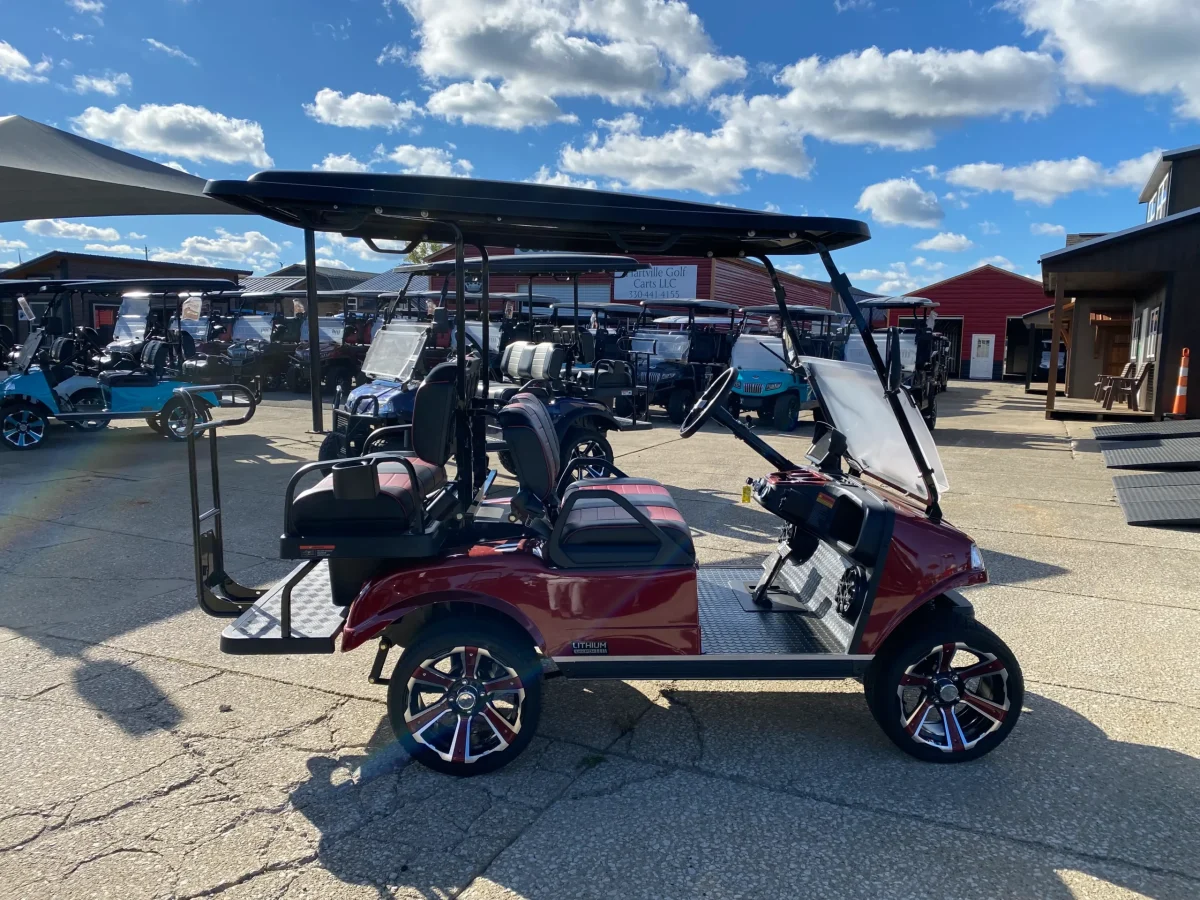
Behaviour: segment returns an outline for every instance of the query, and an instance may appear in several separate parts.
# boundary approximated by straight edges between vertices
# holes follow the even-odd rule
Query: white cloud
[[[764,211],[772,213],[781,213],[782,211],[781,207],[774,203],[768,201],[764,205]]]
[[[252,230],[241,233],[231,233],[222,228],[216,228],[216,237],[206,236],[190,236],[184,239],[176,251],[160,247],[152,250],[149,255],[153,260],[211,266],[232,263],[248,265],[253,269],[263,268],[265,263],[278,260],[282,247],[259,231]]]
[[[168,45],[162,42],[152,38],[146,38],[145,41],[150,47],[166,54],[171,57],[180,59],[194,66],[200,65],[197,60],[177,47]]]
[[[969,204],[964,197],[968,195],[961,192],[946,192],[942,198],[945,202],[958,209],[965,209],[969,208]],[[972,191],[969,195],[973,195]]]
[[[24,225],[24,231],[38,236],[59,239],[98,241],[115,241],[120,239],[119,231],[111,227],[101,227],[75,222],[70,222],[60,219],[38,219],[27,221]]]
[[[455,83],[431,95],[426,103],[428,111],[447,120],[517,131],[525,127],[543,125],[554,122],[573,123],[579,121],[577,116],[563,113],[553,98],[545,94],[525,93],[509,84],[504,84],[498,89],[486,81]]]
[[[934,252],[961,252],[971,249],[974,245],[972,241],[964,235],[950,232],[941,232],[936,235],[914,245],[916,249]]]
[[[325,156],[321,163],[312,165],[312,169],[328,172],[365,172],[370,171],[370,164],[359,160],[351,154],[347,153],[339,155],[330,153]]]
[[[1038,236],[1057,236],[1062,237],[1066,235],[1066,230],[1064,226],[1050,223],[1031,223],[1030,228],[1031,234]]]
[[[620,186],[640,190],[672,189],[697,191],[711,195],[737,192],[743,189],[741,178],[746,169],[803,177],[811,170],[811,164],[799,136],[782,127],[766,125],[749,130],[730,123],[707,135],[681,126],[660,135],[646,136],[641,134],[641,120],[628,114],[618,119],[596,123],[610,128],[605,138],[593,132],[582,147],[567,145],[561,152],[559,168],[570,173],[611,178]]]
[[[135,232],[129,232],[127,235],[128,238],[134,240],[143,240],[148,236]]]
[[[594,179],[575,179],[559,170],[552,174],[547,166],[541,166],[528,181],[533,183],[591,189],[596,189],[598,185]]]
[[[186,174],[193,174],[177,161],[171,160],[164,163],[165,166]]]
[[[126,73],[110,73],[100,76],[75,75],[73,79],[73,88],[76,93],[82,94],[90,92],[96,92],[111,96],[117,96],[124,89],[129,89],[133,86],[131,76]]]
[[[937,273],[947,269],[947,264],[940,261],[930,261],[922,257],[917,257],[912,262],[912,266],[924,269],[932,273]]]
[[[304,110],[309,116],[322,123],[342,127],[366,128],[381,127],[393,130],[405,124],[420,111],[415,101],[406,100],[397,102],[382,94],[368,94],[357,92],[348,96],[329,88],[323,88],[316,93],[313,104],[304,104]]]
[[[852,282],[874,282],[873,291],[881,294],[890,295],[906,294],[916,290],[923,285],[910,272],[906,263],[902,262],[891,263],[887,269],[883,270],[872,268],[849,274]]]
[[[431,147],[419,147],[412,145],[398,145],[385,157],[399,166],[401,173],[434,176],[449,176],[468,177],[474,166],[466,159],[455,159],[452,153],[447,149]]]
[[[1117,187],[1142,188],[1162,151],[1152,150],[1140,157],[1124,161],[1109,169],[1085,156],[1060,160],[1043,160],[1011,167],[996,163],[983,162],[959,166],[945,173],[946,181],[956,185],[989,192],[1010,192],[1016,200],[1028,200],[1046,206],[1063,196],[1078,191]]]
[[[397,43],[391,43],[384,47],[376,59],[377,65],[383,65],[390,62],[402,62],[406,60],[408,54],[407,49]]]
[[[178,104],[167,106],[148,104],[135,110],[123,103],[110,112],[91,106],[72,121],[77,131],[90,138],[109,142],[122,149],[186,158],[195,161],[209,159],[225,163],[249,163],[256,166],[269,167],[274,163],[267,153],[261,124],[250,120],[231,118],[203,107]]]
[[[317,248],[317,254],[323,258],[330,257],[340,254],[352,254],[364,261],[374,263],[383,263],[394,266],[403,261],[403,257],[392,254],[383,254],[374,252],[360,239],[347,237],[335,232],[318,234],[318,241],[322,243]],[[403,249],[404,244],[380,239],[376,244],[384,248]],[[329,264],[338,265],[334,262]]]
[[[143,251],[128,244],[115,244],[111,245],[91,243],[84,246],[84,251],[107,254],[124,255],[142,255]]]
[[[1019,15],[1029,32],[1044,34],[1044,46],[1061,53],[1065,75],[1076,84],[1115,87],[1138,95],[1173,94],[1178,98],[1177,112],[1189,118],[1200,120],[1200,6],[1192,0],[1009,0],[1004,4]]]
[[[98,18],[105,8],[105,3],[100,0],[66,0],[67,5],[80,14],[90,14]]]
[[[93,40],[93,35],[77,32],[69,33],[65,32],[57,27],[51,27],[51,31],[67,42],[92,44]]]
[[[980,222],[978,226],[983,234],[988,235],[995,235],[1000,233],[1000,229],[994,223],[984,220],[986,221]]]
[[[860,211],[869,211],[874,220],[887,225],[905,225],[924,228],[936,228],[945,216],[935,193],[922,189],[912,178],[897,178],[870,185],[863,191],[855,208]]]
[[[838,13],[855,10],[864,10],[873,8],[874,4],[873,0],[834,0],[834,4],[835,8]]]
[[[0,237],[0,252],[17,250],[18,249],[28,249],[28,244],[20,240],[8,240]]]
[[[1015,272],[1018,267],[1004,256],[997,255],[981,259],[977,262],[976,267],[989,265]]]
[[[408,56],[428,79],[488,83],[502,92],[507,87],[517,96],[546,98],[595,96],[614,103],[681,103],[705,99],[720,86],[746,76],[744,59],[718,55],[700,19],[680,0],[402,0],[415,22],[419,48]],[[540,124],[545,118],[540,114],[529,124]]]
[[[13,82],[38,83],[47,81],[46,73],[52,68],[52,61],[47,57],[43,56],[42,60],[36,64],[31,62],[26,56],[6,41],[0,40],[0,77]]]

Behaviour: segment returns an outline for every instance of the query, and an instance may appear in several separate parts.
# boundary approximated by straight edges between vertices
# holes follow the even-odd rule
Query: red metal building
[[[672,297],[722,300],[744,306],[775,303],[770,281],[763,266],[754,261],[738,259],[707,259],[691,257],[647,256],[630,254],[654,269],[643,276],[633,275],[620,279],[602,275],[589,275],[580,277],[580,299],[584,302],[618,301],[635,303],[642,299],[668,299]],[[829,283],[800,278],[785,272],[779,272],[790,304],[840,308],[840,303],[832,303],[833,295]],[[571,284],[538,277],[533,284],[537,294],[556,296],[565,301],[572,298]],[[529,280],[492,276],[490,290],[498,293],[524,290]],[[512,254],[515,249],[507,247],[488,247],[489,256]],[[431,256],[431,260],[451,258],[453,248],[444,248]],[[441,288],[441,278],[433,278],[431,288]]]
[[[959,369],[950,373],[955,377],[969,377],[998,380],[1007,377],[1024,379],[1029,345],[1027,328],[1020,317],[1047,305],[1041,282],[991,265],[985,265],[909,293],[937,302],[935,330],[948,336],[956,350],[953,356],[959,363]],[[904,324],[898,311],[892,311],[889,324]]]

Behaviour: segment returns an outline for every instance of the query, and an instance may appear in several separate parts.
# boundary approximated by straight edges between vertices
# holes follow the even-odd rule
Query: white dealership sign
[[[696,297],[697,265],[667,265],[665,266],[651,266],[614,279],[614,300],[663,300]]]

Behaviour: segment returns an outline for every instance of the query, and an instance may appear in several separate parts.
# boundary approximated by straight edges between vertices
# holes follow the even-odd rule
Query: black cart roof
[[[68,289],[77,282],[73,280],[51,280],[41,279],[19,280],[10,280],[0,279],[0,296],[9,296],[39,293],[51,293]]]
[[[631,257],[603,254],[532,252],[489,257],[489,275],[528,276],[545,276],[599,273],[627,273],[646,268],[646,264],[642,263]],[[452,274],[455,270],[455,260],[451,259],[402,265],[392,270],[393,274]],[[464,271],[477,273],[482,271],[482,257],[469,257],[464,260]]]
[[[204,193],[285,224],[369,239],[455,241],[453,222],[469,244],[514,246],[522,249],[592,253],[612,252],[727,257],[816,253],[818,242],[831,251],[870,239],[869,229],[865,222],[849,219],[792,216],[660,198],[559,186],[430,176],[300,171],[265,171],[245,181],[209,180]]]
[[[939,304],[929,299],[920,297],[897,296],[895,297],[883,297],[859,300],[857,305],[862,308],[877,309],[893,309],[936,308]]]
[[[787,305],[786,309],[792,318],[811,318],[844,317],[847,315],[829,308],[807,305]],[[740,307],[743,312],[750,315],[773,315],[778,314],[778,306],[772,305],[755,305]]]
[[[578,309],[582,312],[601,311],[609,314],[638,315],[641,311],[641,306],[612,302],[589,302],[583,301],[578,304]],[[573,301],[558,301],[550,305],[554,309],[572,311],[576,307]]]
[[[665,310],[680,309],[702,310],[726,312],[740,311],[740,307],[735,304],[723,301],[703,299],[678,298],[674,299],[663,299],[645,300],[640,302],[641,307],[652,310],[659,309]]]
[[[148,278],[139,279],[76,281],[63,288],[83,293],[106,294],[118,294],[137,293],[160,294],[236,292],[238,287],[237,283],[224,279],[184,278]]]

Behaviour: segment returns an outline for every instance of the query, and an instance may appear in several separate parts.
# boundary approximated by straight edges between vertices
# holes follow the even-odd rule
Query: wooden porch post
[[[1055,301],[1051,325],[1051,345],[1047,382],[1046,419],[1052,418],[1055,405],[1057,382],[1057,372],[1065,296],[1061,273],[1055,280]]]

